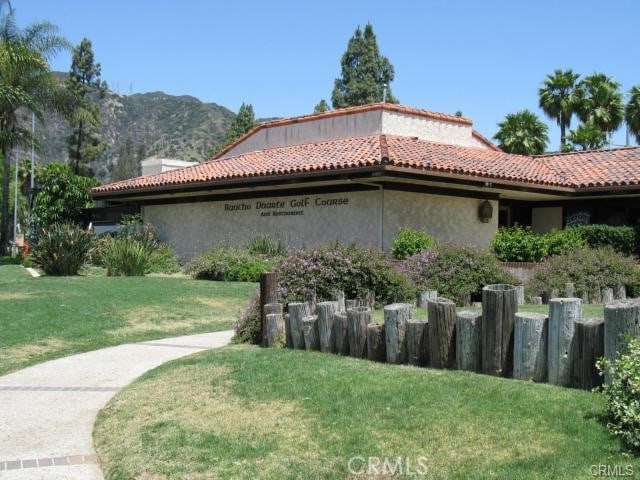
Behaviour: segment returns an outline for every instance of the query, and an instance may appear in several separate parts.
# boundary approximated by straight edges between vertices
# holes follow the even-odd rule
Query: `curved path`
[[[98,412],[116,393],[142,374],[168,361],[200,351],[227,345],[232,337],[232,331],[222,331],[127,344],[75,355],[40,364],[0,377],[0,479],[71,479],[86,480],[103,479],[102,473],[97,463],[92,443],[92,429]]]

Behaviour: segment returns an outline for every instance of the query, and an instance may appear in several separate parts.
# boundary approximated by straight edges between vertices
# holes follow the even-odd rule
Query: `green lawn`
[[[248,299],[257,288],[256,284],[246,283],[198,281],[185,277],[108,277],[102,276],[50,277],[32,278],[26,270],[19,266],[0,266],[0,375],[5,373],[53,358],[123,343],[177,335],[229,329],[246,306]]]
[[[630,466],[636,476],[640,471],[640,459],[624,454],[617,440],[610,436],[599,418],[604,406],[599,394],[469,373],[382,364],[314,352],[231,346],[172,362],[150,372],[115,397],[99,415],[94,431],[94,442],[107,479],[143,478],[156,479],[299,479],[392,478],[380,476],[350,476],[347,463],[351,457],[408,458],[416,466],[422,456],[429,475],[407,478],[464,479],[468,478],[535,479],[591,478],[592,465]],[[357,459],[352,465],[358,471],[363,464]]]

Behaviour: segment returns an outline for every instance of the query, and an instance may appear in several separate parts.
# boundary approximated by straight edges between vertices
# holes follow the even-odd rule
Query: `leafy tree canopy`
[[[327,102],[323,99],[321,99],[319,103],[314,107],[314,113],[321,113],[330,110],[330,108]]]
[[[372,25],[368,23],[362,31],[359,26],[349,41],[346,52],[342,55],[341,64],[342,70],[340,78],[336,78],[332,95],[332,103],[334,108],[341,108],[379,102],[383,100],[383,92],[386,85],[387,90],[386,101],[390,103],[399,103],[392,93],[390,85],[394,78],[394,69],[388,58],[380,54],[375,34]]]
[[[255,127],[256,123],[254,111],[251,104],[242,103],[242,104],[236,116],[231,123],[226,133],[224,141],[215,146],[208,156],[213,156],[237,140]]]
[[[633,86],[630,91],[630,98],[625,110],[625,117],[630,133],[636,138],[636,142],[640,143],[640,86]]]
[[[516,113],[506,115],[505,120],[498,124],[499,130],[493,137],[499,142],[499,147],[506,152],[511,153],[527,155],[533,155],[543,153],[548,143],[548,138],[547,134],[548,128],[535,114],[528,110],[523,110]]]
[[[568,142],[563,148],[563,151],[582,151],[587,150],[600,149],[604,147],[607,141],[607,136],[603,131],[591,122],[587,122],[579,125],[577,129],[571,131],[567,138]]]
[[[602,73],[595,73],[586,77],[580,82],[579,89],[580,100],[577,110],[577,115],[584,124],[591,122],[593,126],[598,127],[602,132],[610,133],[616,130],[620,125],[624,118],[624,106],[620,89],[620,84],[608,76]]]
[[[571,69],[567,70],[556,69],[552,75],[548,75],[544,81],[542,86],[539,90],[539,106],[548,117],[555,120],[559,126],[561,131],[561,146],[566,143],[566,131],[570,126],[572,117],[579,105],[580,99],[580,92],[578,81],[580,75],[572,71]]]

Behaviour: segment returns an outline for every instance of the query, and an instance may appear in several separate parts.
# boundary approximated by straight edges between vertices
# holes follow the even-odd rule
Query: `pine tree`
[[[330,110],[330,108],[327,102],[323,99],[321,99],[319,103],[314,107],[314,113],[321,113]]]
[[[100,80],[101,68],[100,63],[95,63],[91,41],[85,38],[72,52],[72,64],[66,83],[67,89],[76,97],[77,105],[69,116],[68,121],[72,131],[67,139],[69,158],[69,162],[75,174],[89,174],[89,164],[100,157],[106,148],[106,142],[98,134],[100,123],[98,108],[93,97],[97,96],[102,97],[106,89],[106,84]]]
[[[363,32],[359,26],[349,42],[341,61],[342,71],[341,77],[336,79],[332,96],[332,103],[334,108],[341,108],[378,102],[382,101],[384,88],[387,87],[386,101],[390,103],[399,103],[391,92],[390,84],[394,78],[394,69],[389,60],[380,54],[376,38],[371,24],[367,24]]]
[[[144,146],[138,146],[136,150],[130,138],[127,138],[124,144],[119,151],[117,163],[110,165],[111,181],[118,181],[133,178],[141,175],[141,161],[144,157]]]
[[[254,111],[251,104],[242,103],[242,104],[236,116],[231,123],[223,141],[215,146],[209,154],[210,157],[216,154],[234,142],[255,127],[256,123]]]

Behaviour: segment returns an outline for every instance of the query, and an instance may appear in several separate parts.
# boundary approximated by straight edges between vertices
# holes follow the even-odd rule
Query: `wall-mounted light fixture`
[[[493,208],[491,204],[487,199],[480,204],[479,208],[478,215],[480,219],[483,223],[489,223],[493,215]]]

